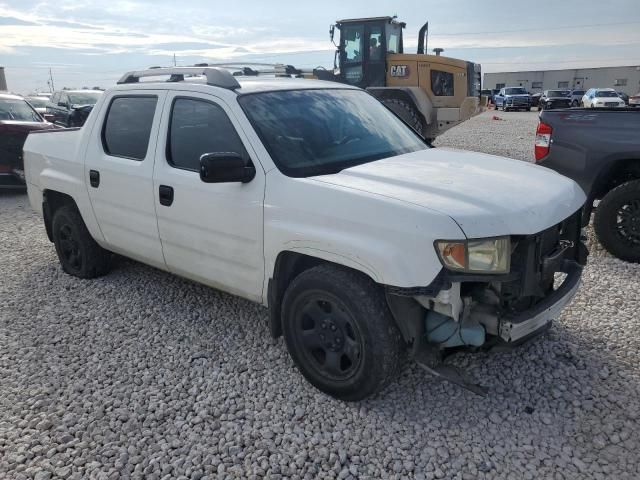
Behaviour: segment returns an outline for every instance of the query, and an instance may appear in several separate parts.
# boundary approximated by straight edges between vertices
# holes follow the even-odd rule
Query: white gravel
[[[449,147],[477,151],[533,162],[534,158],[534,148],[535,132],[538,121],[538,111],[524,112],[517,111],[507,112],[490,110],[482,114],[472,118],[461,125],[450,130],[439,136],[434,144],[441,147]]]
[[[345,404],[321,394],[304,381],[287,355],[283,342],[269,339],[266,309],[128,260],[119,260],[110,276],[86,282],[63,274],[39,218],[31,211],[25,194],[0,193],[0,479],[222,478],[282,478],[619,479],[640,479],[640,318],[640,266],[625,264],[595,248],[578,296],[547,335],[514,353],[459,355],[455,361],[492,390],[486,399],[430,377],[414,365],[407,365],[400,379],[378,397],[358,404]],[[437,143],[524,156],[532,147],[535,114],[501,113],[497,115],[523,121],[503,124],[481,116],[448,133]],[[497,140],[491,138],[492,126],[503,130]]]

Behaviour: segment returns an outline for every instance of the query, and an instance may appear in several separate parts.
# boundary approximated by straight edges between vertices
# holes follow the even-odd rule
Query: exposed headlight
[[[471,273],[508,273],[510,269],[510,259],[511,249],[509,236],[483,239],[472,239],[461,241],[440,240],[435,242],[436,249],[443,265],[450,270]]]

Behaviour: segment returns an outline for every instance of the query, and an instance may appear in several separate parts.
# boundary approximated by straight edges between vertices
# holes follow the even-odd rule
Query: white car
[[[575,182],[548,169],[520,161],[476,153],[433,148],[367,92],[343,84],[300,79],[236,77],[221,68],[197,67],[131,72],[99,99],[83,128],[30,135],[24,148],[30,204],[41,214],[64,271],[84,279],[108,273],[111,251],[268,306],[270,330],[274,336],[284,335],[288,349],[303,375],[319,389],[344,400],[358,400],[375,393],[396,377],[406,352],[428,369],[445,377],[450,369],[442,368],[443,354],[452,348],[513,347],[545,331],[577,291],[587,251],[581,240],[581,209],[586,196]],[[144,81],[147,76],[171,75],[171,82]],[[566,273],[563,284],[553,286],[557,272]]]
[[[586,108],[609,108],[626,107],[625,103],[614,89],[610,88],[593,88],[586,91],[585,95],[582,98],[582,106]]]
[[[640,92],[639,92],[634,95],[629,96],[629,106],[633,107],[637,107],[640,106]]]

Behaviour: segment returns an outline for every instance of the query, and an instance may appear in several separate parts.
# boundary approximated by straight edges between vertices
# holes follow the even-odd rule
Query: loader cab
[[[404,22],[396,22],[395,17],[378,17],[374,18],[341,20],[336,22],[335,27],[340,30],[340,41],[337,54],[339,65],[339,81],[363,88],[385,86],[386,72],[386,56],[390,53],[403,53],[402,29],[406,26]],[[334,28],[331,28],[331,35],[333,40]]]

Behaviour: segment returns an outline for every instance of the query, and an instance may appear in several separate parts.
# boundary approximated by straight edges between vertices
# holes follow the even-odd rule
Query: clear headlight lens
[[[450,270],[474,273],[508,273],[510,268],[510,259],[511,249],[509,236],[484,239],[472,239],[464,241],[453,241],[441,240],[435,242],[437,252],[443,265]]]

